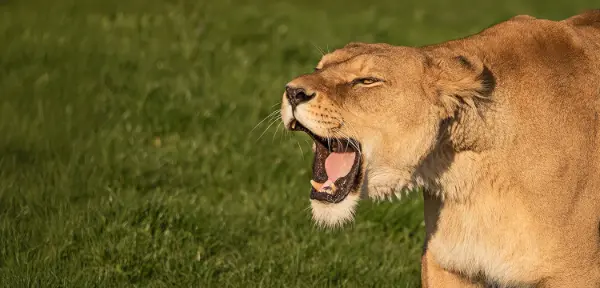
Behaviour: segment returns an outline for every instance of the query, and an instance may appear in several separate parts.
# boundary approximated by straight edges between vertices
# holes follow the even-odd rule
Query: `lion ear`
[[[492,71],[478,58],[464,54],[448,53],[441,55],[427,54],[425,60],[425,74],[424,89],[429,96],[440,106],[443,117],[453,117],[458,109],[466,105],[467,108],[478,109],[479,103],[491,100],[491,95],[495,87],[496,81]]]

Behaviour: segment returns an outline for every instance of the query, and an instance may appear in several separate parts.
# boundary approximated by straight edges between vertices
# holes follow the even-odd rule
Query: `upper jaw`
[[[282,105],[280,111],[281,118],[286,129],[291,130],[290,124],[295,120],[293,113],[292,107],[287,101],[284,93],[284,97],[282,101]]]
[[[311,124],[312,120],[301,118],[306,113],[297,113],[302,111],[304,107],[296,107],[295,111],[286,99],[284,93],[281,109],[281,118],[286,129],[292,131],[301,131],[306,133],[313,139],[315,144],[313,166],[313,174],[312,181],[320,183],[325,183],[328,179],[325,169],[325,161],[332,152],[355,152],[355,157],[350,171],[346,176],[338,178],[334,183],[334,190],[325,192],[319,191],[311,184],[311,189],[310,198],[324,203],[340,203],[351,193],[356,193],[361,187],[364,172],[363,161],[363,157],[361,151],[361,145],[357,140],[351,139],[334,139],[323,137],[313,132],[315,130],[307,128],[302,121]]]

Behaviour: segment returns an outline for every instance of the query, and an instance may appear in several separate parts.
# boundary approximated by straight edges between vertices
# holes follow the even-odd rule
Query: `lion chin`
[[[351,193],[343,200],[338,203],[330,203],[313,199],[310,200],[313,220],[317,226],[325,228],[340,228],[354,220],[356,209],[360,200],[366,198],[376,201],[380,201],[387,200],[392,201],[396,199],[400,200],[413,191],[416,184],[412,182],[389,175],[380,175],[385,177],[373,177],[365,182],[376,184],[371,186],[366,183],[362,184],[361,192]]]
[[[311,200],[312,218],[317,225],[321,227],[334,228],[343,226],[343,225],[353,221],[356,207],[361,196],[357,194],[350,194],[342,201],[338,203],[329,203],[316,200]]]

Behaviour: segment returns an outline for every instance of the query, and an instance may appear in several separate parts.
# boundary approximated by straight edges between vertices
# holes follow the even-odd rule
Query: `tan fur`
[[[300,76],[288,84],[316,94],[312,100],[299,104],[294,112],[284,97],[281,113],[287,128],[293,117],[316,134],[325,137],[353,137],[361,143],[364,174],[364,189],[370,197],[381,198],[416,184],[424,187],[425,217],[427,234],[422,265],[423,287],[483,287],[492,283],[502,287],[600,287],[600,138],[597,134],[600,90],[600,11],[590,11],[562,21],[536,19],[530,16],[518,16],[469,37],[430,46],[414,48],[379,44],[352,43],[323,57],[314,73]],[[339,204],[316,203],[313,208],[315,220],[324,225],[335,225],[352,219],[358,191],[353,191],[350,198]],[[377,77],[386,81],[366,86],[349,84],[357,77]]]

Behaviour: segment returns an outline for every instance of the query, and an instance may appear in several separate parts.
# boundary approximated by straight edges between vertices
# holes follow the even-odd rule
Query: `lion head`
[[[459,121],[461,109],[475,109],[484,102],[494,85],[494,77],[479,58],[460,49],[399,47],[386,44],[351,43],[342,48],[323,56],[312,73],[302,75],[287,83],[280,112],[286,129],[308,133],[314,141],[314,157],[310,196],[313,218],[318,224],[328,226],[340,225],[353,219],[355,207],[361,195],[367,195],[372,198],[387,198],[417,184],[418,173],[426,158],[443,143],[450,143],[449,130],[458,130],[452,123]]]

